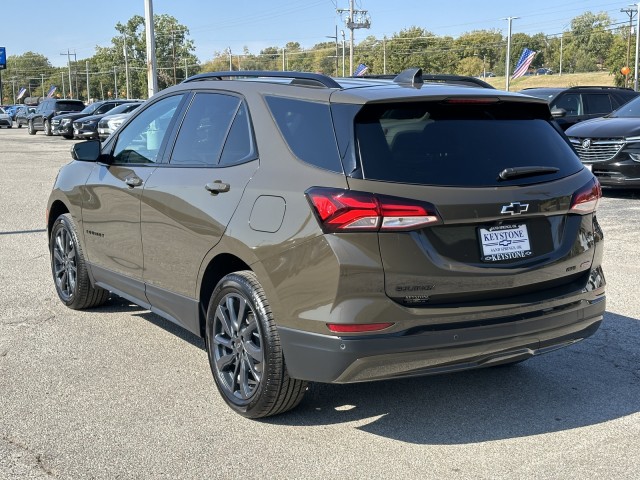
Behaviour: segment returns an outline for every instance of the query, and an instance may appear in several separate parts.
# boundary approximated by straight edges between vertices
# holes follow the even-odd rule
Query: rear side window
[[[588,114],[605,114],[610,113],[613,109],[610,98],[608,94],[583,94],[583,99],[586,104],[586,110]]]
[[[341,173],[342,169],[333,128],[330,108],[328,104],[278,97],[266,97],[266,101],[280,131],[292,152],[303,161],[323,169]]]
[[[407,104],[365,105],[355,118],[356,146],[364,178],[369,179],[413,184],[476,187],[483,186],[531,184],[563,177],[577,172],[583,167],[573,150],[547,119],[548,111],[545,105],[514,103],[478,104],[452,104],[423,102]],[[558,173],[500,181],[497,177],[503,169],[521,166],[558,167]]]
[[[194,97],[180,128],[171,157],[170,163],[176,165],[216,165],[220,157],[225,139],[242,100],[235,96],[213,93],[198,93]]]

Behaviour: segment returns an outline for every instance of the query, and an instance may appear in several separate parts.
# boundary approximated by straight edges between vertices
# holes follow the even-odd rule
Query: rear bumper
[[[566,308],[550,311],[544,311],[527,319],[474,327],[457,328],[454,324],[446,328],[417,333],[352,337],[338,337],[313,333],[282,327],[278,328],[289,373],[294,378],[327,383],[348,383],[435,374],[489,366],[523,359],[569,345],[590,336],[599,328],[606,306],[606,297],[602,294],[594,299],[577,301]]]

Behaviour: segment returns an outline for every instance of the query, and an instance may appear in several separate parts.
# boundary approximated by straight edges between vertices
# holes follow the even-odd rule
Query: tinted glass
[[[197,93],[194,98],[181,125],[171,158],[170,164],[209,165],[216,165],[218,161],[228,132],[241,100],[234,96],[210,93]]]
[[[551,109],[556,108],[560,108],[565,110],[567,116],[571,116],[582,115],[584,111],[582,104],[581,94],[575,93],[568,93],[559,96],[551,105]]]
[[[87,106],[83,109],[82,108],[82,113],[91,114],[101,105],[103,105],[100,103],[94,103]]]
[[[178,106],[184,95],[175,95],[158,101],[145,110],[123,129],[118,138],[113,153],[114,163],[152,163],[158,160],[159,151]]]
[[[105,104],[99,107],[94,111],[94,115],[103,114],[113,109],[115,105],[110,103],[109,104]]]
[[[583,101],[586,107],[586,113],[591,114],[606,114],[612,111],[613,109],[610,98],[608,94],[583,94]]]
[[[337,172],[342,172],[329,105],[323,103],[304,101],[278,97],[266,97],[267,102],[272,114],[281,133],[292,151],[297,157],[306,162],[321,168]]]
[[[251,126],[246,106],[243,102],[237,112],[237,113],[225,142],[219,165],[229,165],[241,163],[255,158],[256,157]]]
[[[1,114],[5,114],[6,113],[4,109],[0,107],[0,112]]]
[[[381,105],[365,106],[355,119],[356,146],[362,166],[363,178],[414,184],[476,187],[483,186],[530,184],[570,175],[582,169],[580,161],[565,140],[549,122],[545,105],[506,104],[476,105],[432,103]],[[502,169],[521,166],[550,166],[560,168],[559,172],[540,176],[498,181],[498,176]]]
[[[611,114],[610,116],[615,117],[640,117],[640,97],[639,97],[627,103]]]

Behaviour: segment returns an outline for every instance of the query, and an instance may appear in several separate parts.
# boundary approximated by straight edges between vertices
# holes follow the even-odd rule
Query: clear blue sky
[[[336,24],[348,34],[343,22],[336,13],[336,8],[348,8],[349,0],[230,0],[153,0],[154,14],[170,14],[190,30],[190,38],[195,41],[197,55],[201,62],[212,59],[214,51],[221,51],[229,47],[239,54],[246,45],[253,54],[268,46],[282,46],[289,41],[297,41],[304,47],[310,47],[334,35]],[[457,36],[468,31],[480,29],[495,29],[506,33],[507,23],[503,18],[510,16],[521,17],[513,22],[513,32],[557,34],[568,28],[571,19],[587,11],[606,12],[617,22],[628,22],[628,16],[619,9],[628,7],[630,1],[576,0],[356,0],[356,8],[368,10],[371,20],[371,29],[356,30],[356,43],[371,34],[379,38],[392,35],[407,27],[418,26],[439,35]],[[96,45],[108,46],[117,33],[114,28],[117,22],[123,23],[136,14],[144,16],[144,0],[77,1],[67,0],[24,2],[16,0],[2,0],[0,7],[0,46],[6,46],[8,56],[30,51],[46,55],[54,66],[66,65],[66,57],[59,54],[70,49],[80,59],[92,56]]]

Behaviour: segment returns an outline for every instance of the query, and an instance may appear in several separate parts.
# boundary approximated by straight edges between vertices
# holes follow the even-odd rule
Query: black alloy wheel
[[[50,239],[51,267],[57,294],[63,303],[70,308],[77,309],[91,308],[103,304],[109,297],[109,292],[103,288],[92,285],[88,273],[84,254],[79,243],[75,225],[70,214],[62,214],[56,220],[52,228]]]
[[[263,290],[252,271],[243,271],[228,275],[221,280],[212,295],[208,308],[205,339],[211,368],[217,387],[227,404],[235,411],[248,418],[259,418],[282,413],[297,406],[306,392],[306,382],[290,378],[286,369],[274,320]]]

